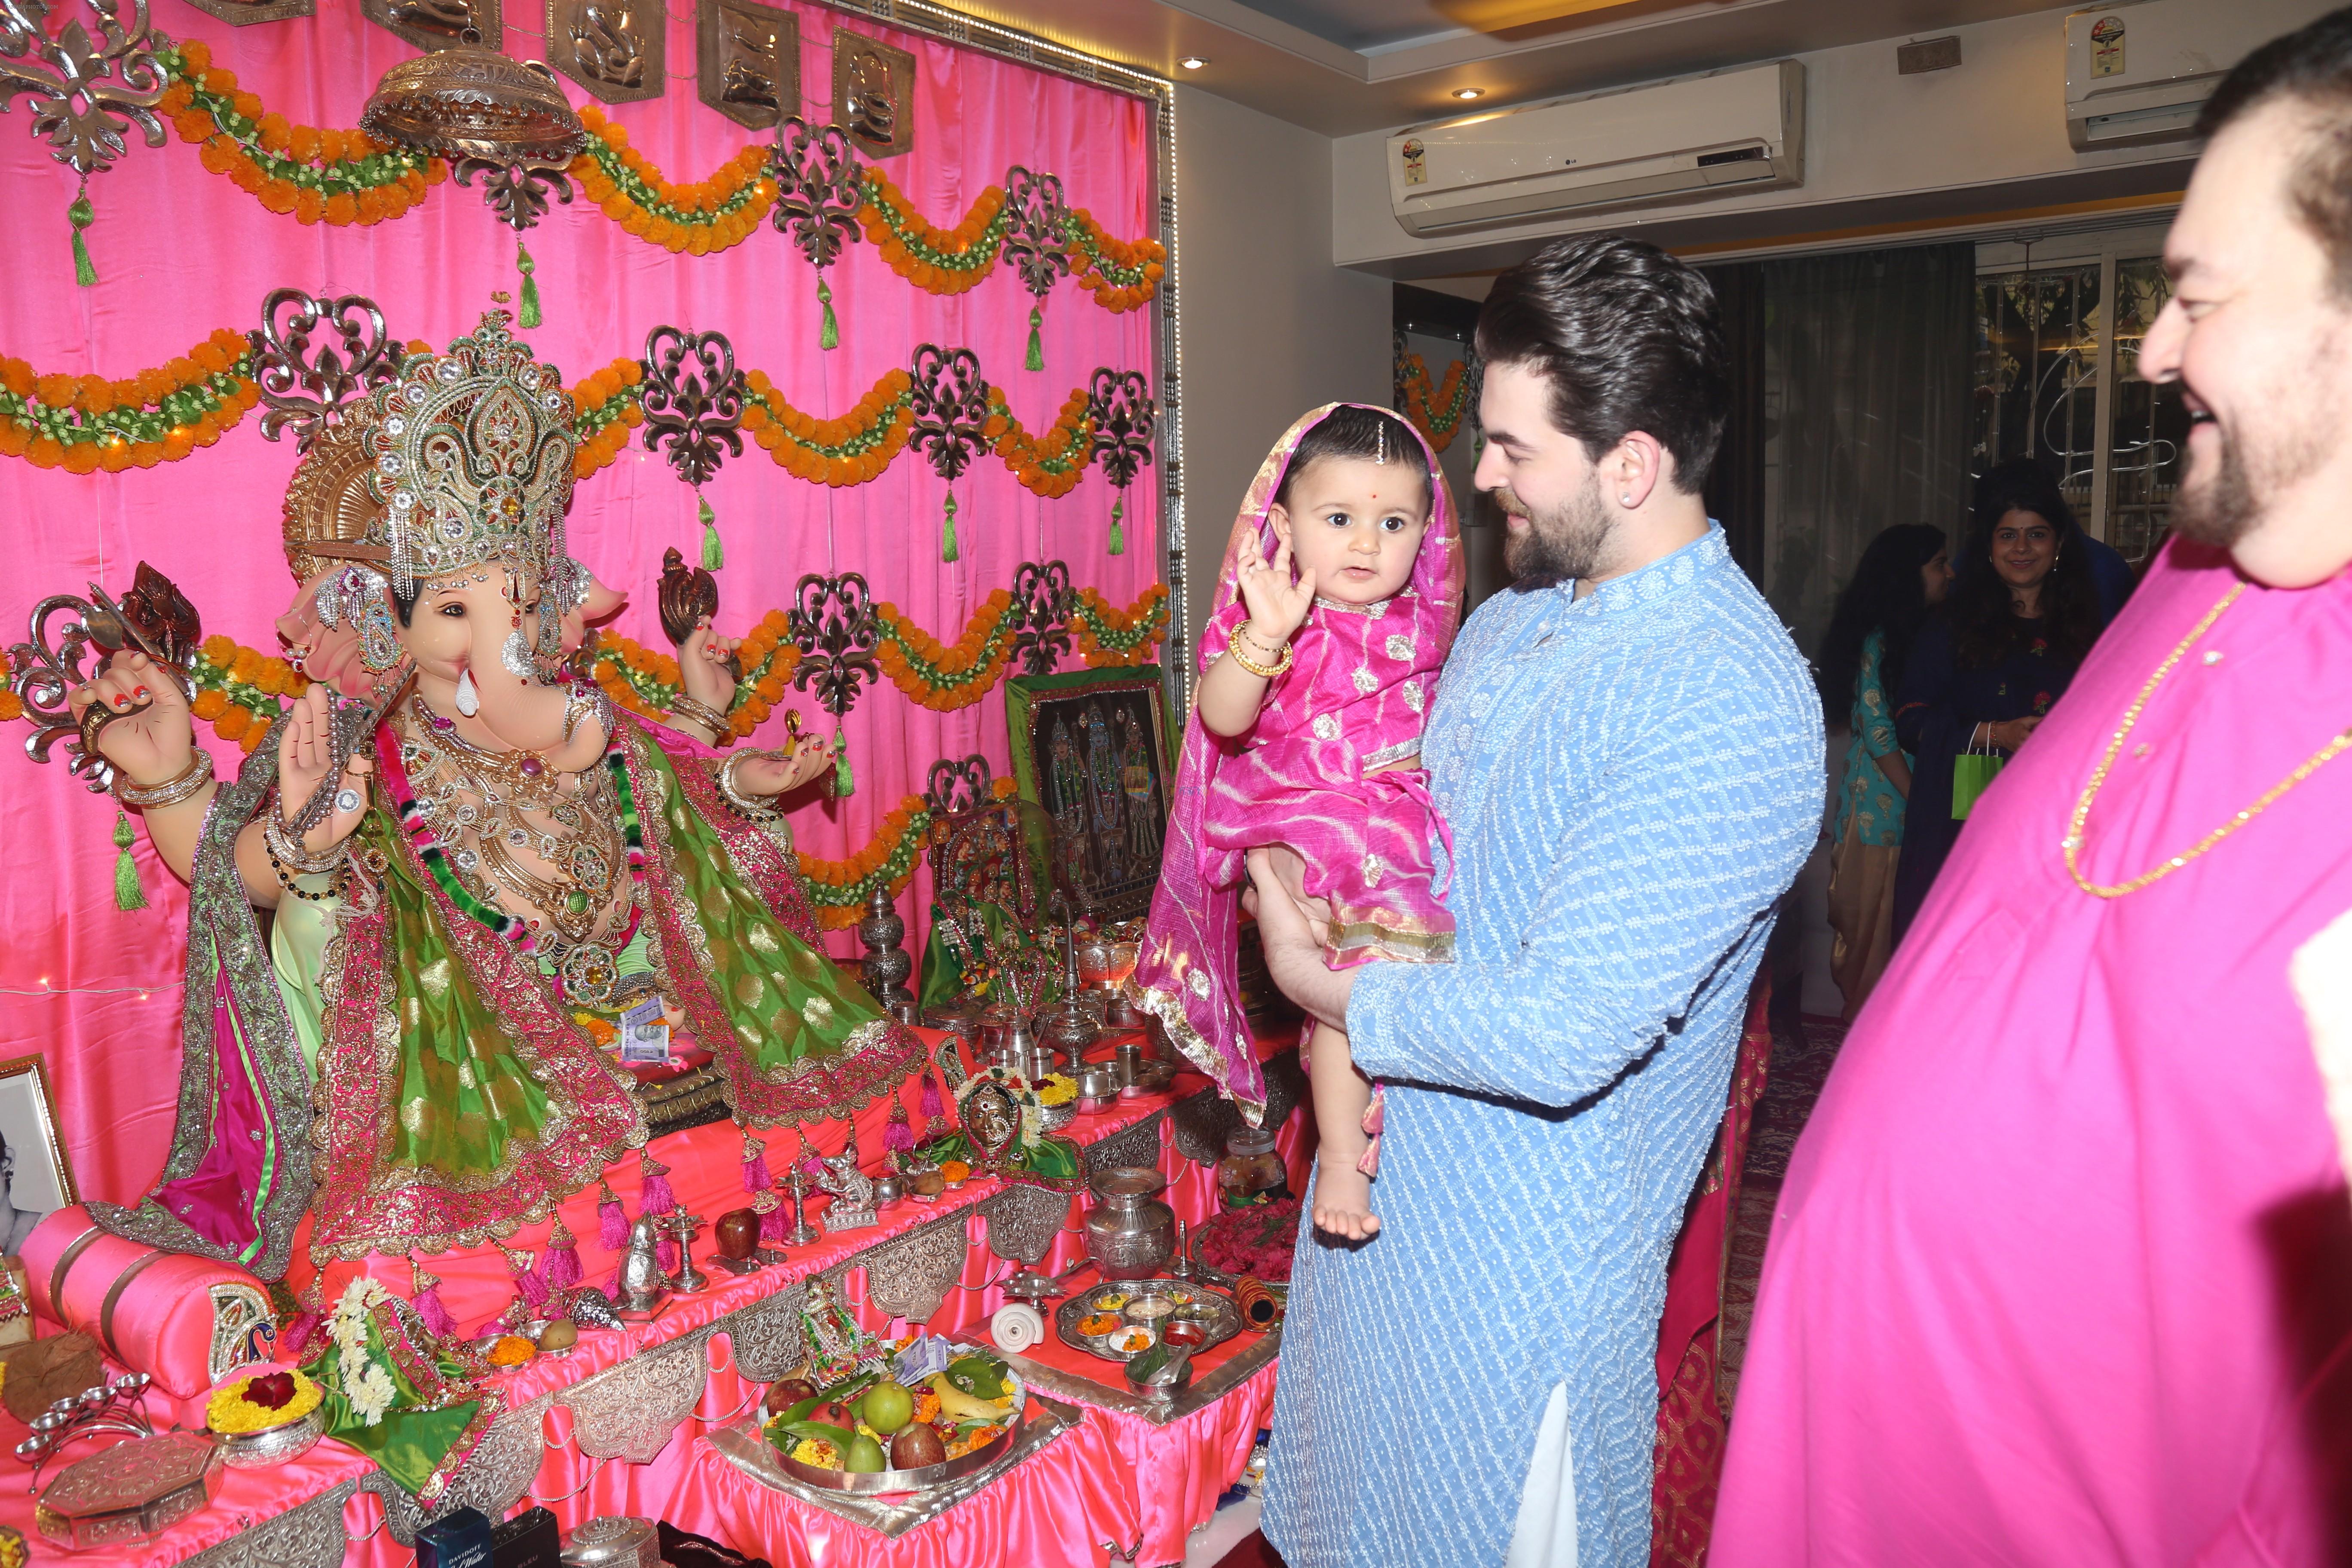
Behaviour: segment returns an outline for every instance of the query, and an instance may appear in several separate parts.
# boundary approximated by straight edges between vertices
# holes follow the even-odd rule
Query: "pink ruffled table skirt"
[[[1188,1532],[1213,1513],[1216,1498],[1238,1477],[1270,1412],[1276,1369],[1270,1364],[1202,1410],[1162,1426],[1112,1408],[1084,1407],[1079,1424],[939,1517],[892,1538],[762,1486],[722,1458],[703,1436],[751,1413],[765,1385],[740,1374],[723,1327],[700,1347],[709,1373],[692,1410],[648,1464],[591,1458],[580,1449],[572,1410],[553,1403],[541,1424],[542,1461],[522,1500],[550,1507],[566,1531],[600,1514],[656,1517],[779,1564],[1104,1564],[1114,1553],[1148,1565],[1181,1562]],[[719,1276],[707,1293],[674,1300],[656,1321],[618,1333],[589,1333],[571,1356],[541,1358],[500,1380],[510,1410],[661,1349],[800,1279],[824,1273],[877,1243],[960,1213],[967,1234],[962,1272],[926,1327],[982,1340],[1012,1268],[989,1251],[980,1205],[1003,1189],[995,1179],[976,1179],[929,1205],[910,1200],[884,1215],[880,1226],[830,1236],[782,1266],[740,1280]],[[289,1528],[338,1507],[335,1495],[373,1469],[356,1451],[330,1439],[300,1460],[264,1471],[229,1472],[217,1501],[146,1549],[76,1554],[79,1563],[164,1568],[257,1527]],[[720,1125],[673,1135],[658,1150],[683,1202],[703,1213],[734,1178],[740,1155],[731,1129]],[[339,1504],[352,1543],[345,1562],[367,1568],[407,1568],[412,1555],[385,1528],[382,1501],[362,1491]],[[1163,1119],[1159,1165],[1171,1179],[1165,1197],[1181,1217],[1197,1225],[1217,1210],[1213,1172],[1179,1154]],[[1206,1081],[1185,1074],[1167,1092],[1076,1121],[1064,1135],[1087,1146],[1116,1136],[1199,1090]],[[42,1556],[25,1468],[12,1458],[22,1426],[0,1414],[0,1522],[21,1530]],[[1297,1185],[1312,1156],[1311,1113],[1302,1105],[1277,1142]],[[1085,1256],[1082,1194],[1040,1268],[1058,1272]],[[871,1302],[862,1267],[846,1272],[844,1295],[860,1321],[879,1331],[896,1321]],[[450,1303],[464,1320],[498,1288],[486,1268]],[[158,1426],[200,1424],[203,1401],[161,1402]],[[593,1212],[578,1226],[593,1279]],[[98,1448],[78,1444],[68,1458]]]

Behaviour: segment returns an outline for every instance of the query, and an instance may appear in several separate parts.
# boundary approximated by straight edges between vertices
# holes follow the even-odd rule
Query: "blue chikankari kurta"
[[[1724,1108],[1744,1005],[1776,908],[1819,831],[1824,775],[1819,700],[1792,641],[1712,530],[1685,549],[1575,600],[1568,586],[1499,594],[1473,616],[1453,652],[1423,749],[1436,801],[1452,826],[1458,963],[1449,965],[1374,964],[1357,978],[1347,1018],[1357,1063],[1390,1086],[1374,1240],[1353,1252],[1301,1235],[1276,1401],[1265,1532],[1292,1568],[1501,1564],[1510,1541],[1538,1426],[1550,1390],[1566,1381],[1580,1563],[1640,1568],[1648,1558],[1657,1331],[1669,1249]]]

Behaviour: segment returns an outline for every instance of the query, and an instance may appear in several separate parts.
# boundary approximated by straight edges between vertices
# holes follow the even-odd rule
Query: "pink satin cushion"
[[[186,1255],[168,1254],[100,1232],[80,1244],[64,1275],[61,1302],[56,1296],[59,1263],[94,1226],[85,1208],[76,1205],[51,1214],[26,1240],[22,1251],[35,1311],[51,1320],[91,1335],[115,1363],[150,1374],[163,1391],[183,1399],[204,1392],[214,1384],[215,1326],[224,1327],[221,1372],[266,1357],[268,1344],[254,1344],[255,1317],[266,1312],[267,1296],[253,1275],[229,1265]],[[215,1287],[243,1287],[219,1292],[227,1301],[216,1304]],[[224,1303],[231,1314],[225,1326],[217,1316]]]

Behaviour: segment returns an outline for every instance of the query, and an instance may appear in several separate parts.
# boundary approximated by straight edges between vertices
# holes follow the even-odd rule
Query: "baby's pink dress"
[[[1303,858],[1305,893],[1329,901],[1333,917],[1326,960],[1336,970],[1369,961],[1449,962],[1454,927],[1444,907],[1435,847],[1444,835],[1417,762],[1422,729],[1457,620],[1461,574],[1452,509],[1432,453],[1433,515],[1409,584],[1391,600],[1362,607],[1320,598],[1292,640],[1293,667],[1270,682],[1255,727],[1236,740],[1213,735],[1193,713],[1187,722],[1162,864],[1132,986],[1180,1048],[1256,1120],[1264,1105],[1264,1080],[1237,987],[1238,913],[1248,848],[1286,844]],[[1245,551],[1271,560],[1276,541],[1265,513],[1299,438],[1330,411],[1324,408],[1294,426],[1254,482],[1227,553],[1217,608],[1202,637],[1201,669],[1223,655],[1247,614],[1236,586]]]

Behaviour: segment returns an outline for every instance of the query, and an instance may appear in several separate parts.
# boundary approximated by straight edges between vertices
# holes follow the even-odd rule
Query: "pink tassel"
[[[527,1308],[536,1310],[545,1306],[549,1299],[548,1288],[539,1276],[530,1255],[494,1243],[509,1266],[518,1294]]]
[[[765,1156],[764,1145],[746,1131],[743,1142],[742,1189],[748,1194],[758,1194],[772,1187],[772,1179]]]
[[[886,1129],[884,1141],[886,1151],[899,1153],[911,1152],[916,1146],[916,1141],[902,1100],[893,1100]]]
[[[787,1234],[788,1227],[783,1225],[782,1217],[783,1210],[779,1206],[762,1213],[759,1234],[761,1241],[781,1243]]]
[[[944,1112],[943,1101],[935,1077],[927,1071],[921,1078],[919,1109],[928,1125],[940,1118]]]
[[[666,1273],[675,1273],[678,1267],[679,1259],[676,1243],[666,1232],[659,1240],[657,1251],[657,1260],[660,1267]]]
[[[418,1268],[411,1258],[413,1289],[412,1302],[427,1332],[436,1339],[452,1338],[457,1334],[457,1324],[438,1294],[438,1278]]]
[[[541,1262],[541,1274],[545,1289],[551,1293],[570,1289],[580,1282],[583,1273],[575,1238],[559,1216],[555,1221],[550,1238],[549,1248]]]
[[[606,1183],[600,1180],[602,1194],[598,1206],[600,1247],[610,1252],[618,1252],[625,1247],[629,1226],[627,1217],[620,1201]]]
[[[660,1215],[673,1212],[678,1207],[674,1192],[667,1178],[668,1167],[640,1152],[642,1179],[641,1213],[647,1215]]]

